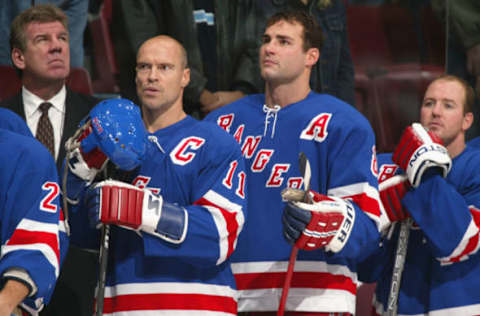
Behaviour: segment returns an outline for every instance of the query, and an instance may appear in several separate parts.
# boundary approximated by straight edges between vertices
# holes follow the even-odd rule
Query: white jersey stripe
[[[304,312],[308,311],[317,312],[337,312],[341,311],[355,314],[355,295],[347,291],[331,289],[294,288],[290,288],[287,302],[286,303],[286,310],[291,311],[296,310]],[[247,290],[240,291],[240,297],[238,303],[238,311],[274,311],[278,310],[279,298],[281,297],[282,289],[269,289]]]
[[[7,254],[13,251],[29,250],[40,251],[42,254],[55,269],[55,276],[58,277],[59,273],[59,267],[57,257],[53,250],[49,245],[42,243],[33,243],[35,244],[15,245],[3,245],[1,248],[1,259]]]
[[[327,264],[326,262],[314,261],[308,261],[298,260],[295,265],[295,272],[312,272],[329,273],[337,275],[343,275],[352,278],[356,283],[356,279],[351,277],[357,274],[353,272],[347,266],[331,264]],[[231,264],[232,270],[234,274],[251,273],[282,272],[286,272],[288,265],[288,261],[284,261],[272,262],[266,261],[264,262],[256,262],[234,263]]]
[[[238,227],[235,238],[235,244],[244,223],[244,218],[241,206],[235,203],[233,203],[224,197],[214,191],[210,190],[202,197],[212,204],[219,207],[215,207],[210,205],[203,205],[211,214],[217,227],[219,235],[219,248],[220,252],[219,257],[216,263],[218,265],[225,261],[229,252],[229,237],[233,232],[228,231],[226,220],[220,209],[222,209],[235,214],[235,218],[237,222]]]
[[[57,234],[59,230],[59,225],[54,223],[47,223],[33,220],[29,219],[22,219],[16,228],[17,229],[21,229],[29,231],[36,231],[50,233]]]
[[[224,312],[214,311],[208,311],[204,310],[200,311],[190,310],[165,310],[149,311],[143,310],[141,311],[127,311],[112,313],[103,313],[103,315],[127,316],[196,316],[200,315],[205,316],[227,316],[225,315],[231,316],[232,314]]]
[[[360,195],[364,194],[368,197],[373,201],[375,201],[380,211],[380,217],[375,216],[372,212],[368,212],[368,210],[364,210],[367,215],[375,222],[377,223],[378,230],[382,231],[389,226],[389,221],[380,199],[379,192],[376,188],[372,186],[367,182],[362,182],[339,187],[329,189],[327,193],[329,196],[333,196],[343,198],[356,195]]]
[[[107,286],[105,289],[105,298],[107,298],[121,295],[152,294],[193,294],[191,293],[199,294],[232,297],[236,300],[237,291],[228,286],[225,286],[212,284],[192,283],[168,282],[150,282],[148,283],[130,283],[118,284],[114,286]]]
[[[219,257],[216,263],[218,265],[225,261],[227,256],[228,250],[228,234],[226,221],[221,212],[218,208],[211,206],[207,206],[203,205],[211,214],[217,228],[219,235]]]
[[[451,259],[457,257],[462,254],[469,243],[471,238],[479,234],[479,227],[475,223],[473,219],[472,219],[461,241],[450,255],[446,257],[441,258],[437,259],[443,263],[443,264],[447,263],[448,264]],[[465,260],[470,255],[474,253],[478,250],[479,246],[478,241],[476,246],[472,252],[464,253],[460,260]]]

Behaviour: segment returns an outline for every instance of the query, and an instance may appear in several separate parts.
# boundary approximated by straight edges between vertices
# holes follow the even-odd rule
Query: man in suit
[[[23,11],[12,23],[10,39],[12,63],[21,72],[22,90],[12,98],[2,101],[0,105],[8,108],[15,112],[25,119],[33,134],[37,134],[37,128],[41,115],[40,104],[47,102],[53,104],[48,111],[48,115],[54,130],[54,155],[59,171],[65,157],[64,143],[76,130],[81,119],[87,115],[92,107],[99,101],[92,97],[76,93],[65,86],[65,81],[70,71],[70,61],[69,34],[67,28],[67,16],[58,8],[51,5],[38,5]]]
[[[32,132],[49,150],[55,159],[59,171],[65,158],[64,143],[77,130],[79,122],[88,114],[90,110],[99,100],[89,96],[79,94],[72,91],[65,85],[65,81],[70,71],[70,58],[69,35],[67,27],[67,17],[62,10],[52,5],[36,5],[22,12],[14,20],[11,26],[10,41],[12,62],[19,72],[22,82],[22,88],[16,96],[1,102],[0,106],[6,107],[20,115],[26,122]],[[95,269],[96,257],[88,254],[77,248],[70,247],[52,300],[45,312],[49,315],[92,315],[92,299],[95,283]]]

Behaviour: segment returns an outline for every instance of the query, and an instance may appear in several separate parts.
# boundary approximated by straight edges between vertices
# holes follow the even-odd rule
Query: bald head
[[[137,59],[143,48],[153,46],[162,46],[168,49],[174,50],[174,55],[179,56],[180,58],[180,64],[184,67],[182,68],[187,68],[188,63],[187,54],[185,49],[182,44],[175,39],[169,36],[165,35],[159,35],[145,41],[140,47],[137,54]]]
[[[187,59],[186,52],[182,45],[177,41],[169,36],[161,35],[152,38],[144,42],[139,49],[137,54],[136,69],[136,78],[137,94],[142,104],[144,117],[146,112],[150,118],[151,127],[155,130],[161,126],[154,123],[159,119],[166,125],[165,121],[172,123],[180,117],[183,117],[183,92],[190,80],[190,69],[187,68]]]

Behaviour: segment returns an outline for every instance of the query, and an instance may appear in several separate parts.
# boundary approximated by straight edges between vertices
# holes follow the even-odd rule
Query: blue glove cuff
[[[155,231],[168,241],[174,243],[181,243],[185,239],[187,230],[188,222],[188,214],[185,209],[175,204],[169,203],[164,201],[162,207],[162,213],[160,219],[158,223]]]

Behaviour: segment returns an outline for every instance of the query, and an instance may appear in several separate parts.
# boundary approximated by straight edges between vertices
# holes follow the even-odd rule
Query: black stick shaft
[[[99,275],[97,296],[96,301],[97,305],[96,314],[98,316],[103,316],[104,299],[105,289],[106,277],[108,258],[109,245],[110,231],[110,225],[102,225],[102,235],[100,248],[99,261]]]
[[[396,316],[398,307],[398,300],[401,282],[402,275],[404,268],[406,258],[408,242],[409,238],[410,228],[412,224],[412,219],[408,218],[403,222],[401,223],[394,264],[391,283],[386,312],[386,316]]]

